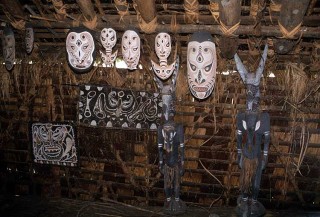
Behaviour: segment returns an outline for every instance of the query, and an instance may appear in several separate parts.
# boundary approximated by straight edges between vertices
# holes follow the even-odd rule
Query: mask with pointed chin
[[[121,47],[122,51],[123,59],[127,65],[128,69],[132,70],[136,69],[139,62],[140,54],[140,38],[136,31],[132,30],[126,30],[123,35],[122,40],[122,45]]]
[[[81,74],[90,71],[90,70],[93,65],[95,57],[95,45],[94,40],[89,30],[82,28],[78,27],[80,28],[76,28],[70,29],[70,30],[67,35],[66,42],[66,49],[68,56],[68,63],[75,73]]]
[[[5,61],[5,66],[8,71],[12,70],[14,66],[15,56],[15,40],[14,33],[10,27],[6,27],[3,31],[2,43],[4,59]]]
[[[187,53],[187,73],[189,88],[194,97],[200,99],[204,99],[208,97],[212,92],[214,88],[216,73],[217,61],[216,52],[216,48],[212,37],[209,33],[205,32],[198,32],[193,34],[188,44]]]
[[[151,60],[152,64],[153,71],[155,72],[156,76],[163,80],[165,80],[169,78],[173,73],[175,68],[175,60],[172,64],[168,65],[167,63],[167,59],[169,56],[171,52],[172,47],[171,46],[171,38],[169,34],[164,32],[160,32],[156,37],[155,40],[155,50],[160,62],[160,65],[159,65]]]
[[[103,62],[107,65],[113,65],[114,62],[117,56],[117,52],[119,51],[114,51],[116,52],[112,53],[112,49],[116,44],[117,39],[116,32],[114,29],[110,28],[103,28],[100,35],[100,41],[103,46],[105,49],[105,53],[101,51],[100,52],[102,59]]]

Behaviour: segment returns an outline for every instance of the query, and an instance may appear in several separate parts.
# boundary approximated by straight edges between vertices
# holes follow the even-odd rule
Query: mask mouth
[[[207,92],[208,88],[206,87],[202,87],[196,86],[192,88],[197,92]]]

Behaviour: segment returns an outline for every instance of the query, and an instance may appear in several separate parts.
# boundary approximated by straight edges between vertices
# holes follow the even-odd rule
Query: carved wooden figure
[[[237,160],[238,164],[241,169],[240,180],[240,186],[241,194],[238,201],[237,211],[242,214],[250,211],[251,216],[259,216],[264,214],[265,210],[262,204],[257,201],[259,191],[262,172],[266,167],[268,159],[268,152],[270,140],[270,118],[268,113],[264,112],[245,111],[245,112],[238,113],[236,120],[237,120]],[[244,142],[242,138],[246,138]],[[251,201],[249,200],[249,196],[251,197]]]
[[[259,110],[260,92],[259,88],[260,80],[263,72],[266,59],[268,46],[266,45],[256,73],[249,73],[236,53],[235,57],[236,65],[247,90],[247,106],[245,112],[239,112],[236,117],[237,123],[237,163],[241,169],[240,178],[240,186],[241,194],[238,199],[237,204],[237,211],[238,215],[255,217],[265,215],[265,207],[257,200],[260,187],[262,172],[265,168],[267,164],[270,139],[270,118],[268,113]]]
[[[164,176],[164,188],[166,199],[164,205],[164,212],[170,214],[177,214],[184,213],[186,209],[185,203],[180,199],[180,184],[181,178],[184,174],[184,133],[182,124],[177,124],[172,121],[168,121],[158,128],[158,139],[159,161],[159,168],[161,172]]]

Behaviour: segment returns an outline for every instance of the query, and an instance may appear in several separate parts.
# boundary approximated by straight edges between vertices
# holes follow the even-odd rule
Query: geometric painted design
[[[162,101],[159,93],[153,93],[142,91],[136,91],[125,89],[121,89],[108,86],[80,85],[80,94],[78,106],[78,122],[87,126],[113,128],[138,129],[143,129],[156,130],[160,124],[160,119],[162,111]]]
[[[32,145],[34,160],[34,162],[42,164],[52,164],[70,166],[76,166],[78,162],[77,152],[76,145],[76,136],[74,128],[71,124],[52,122],[47,123],[32,123],[31,129],[32,137]]]

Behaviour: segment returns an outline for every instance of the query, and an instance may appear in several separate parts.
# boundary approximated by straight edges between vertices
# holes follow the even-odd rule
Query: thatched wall
[[[74,75],[63,58],[52,61],[52,57],[32,64],[26,59],[16,65],[12,72],[7,72],[4,66],[0,67],[1,86],[0,123],[1,127],[0,136],[1,185],[6,193],[21,194],[37,194],[46,197],[58,197],[94,200],[109,198],[132,204],[162,205],[164,199],[163,186],[163,178],[158,171],[157,136],[155,131],[115,130],[85,127],[77,124],[77,103],[79,92],[79,84],[107,84],[113,86],[138,90],[157,91],[150,68],[149,58],[145,56],[140,60],[143,68],[132,72],[122,69],[95,67],[86,75]],[[277,70],[272,63],[272,56],[269,57],[261,84],[261,107],[269,112],[271,119],[271,141],[268,167],[263,174],[259,200],[268,207],[284,207],[294,205],[318,206],[320,202],[320,191],[319,174],[320,132],[319,128],[320,118],[319,106],[318,77],[311,75],[306,76],[300,66],[287,62],[287,69]],[[186,172],[182,180],[181,196],[187,203],[207,206],[214,205],[234,205],[239,192],[239,171],[236,161],[235,114],[245,108],[245,91],[238,72],[228,74],[218,73],[214,93],[205,101],[194,100],[187,87],[185,59],[181,62],[177,88],[176,121],[183,123],[185,131],[186,155]],[[74,121],[78,132],[80,165],[74,168],[59,166],[33,164],[29,127],[31,121]],[[219,71],[233,70],[233,61],[223,64],[223,60],[219,59]],[[268,76],[272,71],[275,77]]]

